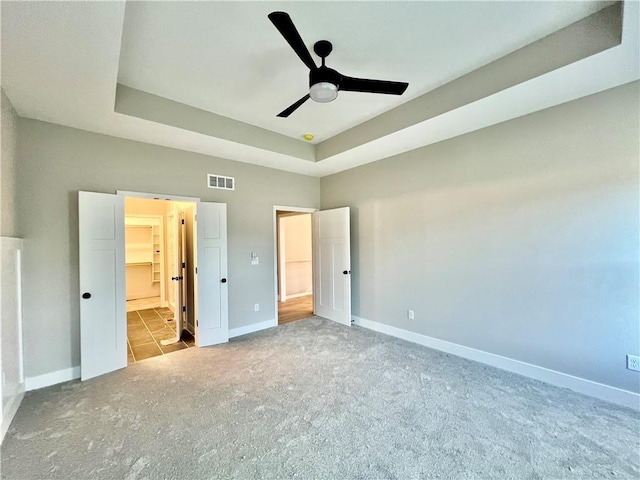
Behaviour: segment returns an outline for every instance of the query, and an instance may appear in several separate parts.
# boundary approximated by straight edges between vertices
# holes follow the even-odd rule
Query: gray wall
[[[17,115],[4,91],[0,88],[0,95],[1,113],[0,117],[1,129],[0,182],[0,236],[14,237],[18,236],[17,228],[15,194],[15,173],[17,153],[16,154],[17,134]]]
[[[638,245],[639,241],[639,86],[637,82],[392,158],[326,177],[321,180],[322,209],[349,205],[352,209],[353,315],[573,375],[634,392],[640,391],[639,374],[625,369],[625,353],[640,354]],[[407,320],[407,309],[415,309],[415,321]]]
[[[24,261],[24,331],[26,376],[35,376],[79,365],[78,239],[77,202],[79,190],[113,193],[117,190],[150,192],[199,197],[204,201],[228,203],[229,325],[234,328],[272,319],[274,309],[273,250],[273,204],[318,208],[319,204],[319,179],[222,159],[95,134],[42,122],[20,118],[18,124],[18,145],[17,194],[19,229],[25,240],[26,253]],[[206,187],[206,173],[235,176],[236,191],[213,190]],[[250,251],[256,251],[261,259],[258,266],[251,266]],[[254,312],[254,303],[261,303],[260,312]]]

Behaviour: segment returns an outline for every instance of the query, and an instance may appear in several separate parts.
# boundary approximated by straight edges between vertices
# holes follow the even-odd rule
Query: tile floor
[[[173,313],[167,308],[157,307],[127,312],[128,363],[131,363],[156,356],[165,354],[191,347],[195,345],[195,340],[188,332],[184,331],[180,342],[166,346],[161,345],[161,341],[175,336],[175,326],[173,322]]]
[[[156,308],[161,306],[161,297],[157,296],[158,297],[140,298],[141,299],[127,300],[126,303],[126,311],[128,312],[145,309]]]

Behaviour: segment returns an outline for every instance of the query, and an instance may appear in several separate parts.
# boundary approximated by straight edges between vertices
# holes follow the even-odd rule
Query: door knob
[[[226,278],[222,278],[221,281],[221,283],[226,283],[227,281],[227,279]]]
[[[91,294],[88,292],[86,292],[82,294],[82,298],[84,299],[88,299],[91,298]]]

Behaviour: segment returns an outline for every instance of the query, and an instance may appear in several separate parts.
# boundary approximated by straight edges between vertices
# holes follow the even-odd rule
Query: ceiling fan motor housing
[[[322,66],[310,71],[309,76],[309,87],[321,82],[326,82],[330,83],[334,85],[339,89],[340,85],[341,74],[334,70],[325,66]]]

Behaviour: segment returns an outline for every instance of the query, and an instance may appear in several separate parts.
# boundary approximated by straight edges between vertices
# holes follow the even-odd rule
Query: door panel
[[[184,302],[184,296],[182,276],[182,260],[184,244],[182,237],[182,213],[174,206],[174,215],[169,217],[172,223],[168,223],[168,227],[171,231],[172,240],[170,250],[172,255],[171,262],[171,277],[172,285],[171,289],[173,298],[175,335],[173,338],[161,340],[162,345],[170,345],[180,341],[183,328],[183,324],[184,314],[183,310]]]
[[[184,328],[188,331],[195,337],[195,256],[194,219],[195,205],[186,205],[185,210],[186,252],[186,260],[185,279],[182,283],[186,293],[186,312]]]
[[[351,325],[351,294],[350,271],[350,240],[349,207],[314,212],[314,274],[315,278],[314,309],[315,314],[346,325]]]
[[[334,278],[335,279],[333,287],[334,287],[333,298],[333,308],[338,311],[345,311],[346,303],[346,298],[350,291],[350,286],[347,292],[340,292],[341,282],[344,283],[350,284],[350,276],[342,273],[345,269],[350,270],[350,263],[347,257],[346,257],[344,245],[338,243],[332,245],[332,254]],[[351,316],[349,310],[348,315],[349,324],[351,324]],[[342,287],[344,291],[344,284]]]
[[[185,313],[185,288],[184,275],[185,269],[183,265],[185,261],[185,244],[184,221],[184,212],[180,211],[176,218],[176,241],[177,247],[176,251],[175,272],[175,284],[176,310],[174,316],[176,331],[175,343],[181,340],[180,339],[184,325]]]
[[[228,325],[228,297],[227,262],[226,204],[203,202],[197,205],[196,227],[197,245],[197,264],[196,343],[199,347],[227,342],[229,338]]]
[[[173,205],[170,212],[167,217],[167,233],[166,237],[167,253],[167,278],[168,286],[167,290],[168,294],[168,302],[174,313],[177,312],[176,305],[176,298],[175,285],[173,279],[176,275],[176,261],[177,257],[176,250],[177,247],[176,242],[175,228],[176,222],[176,209]]]
[[[124,197],[90,192],[79,192],[79,266],[81,341],[81,379],[86,380],[125,367],[127,362],[125,294]]]

